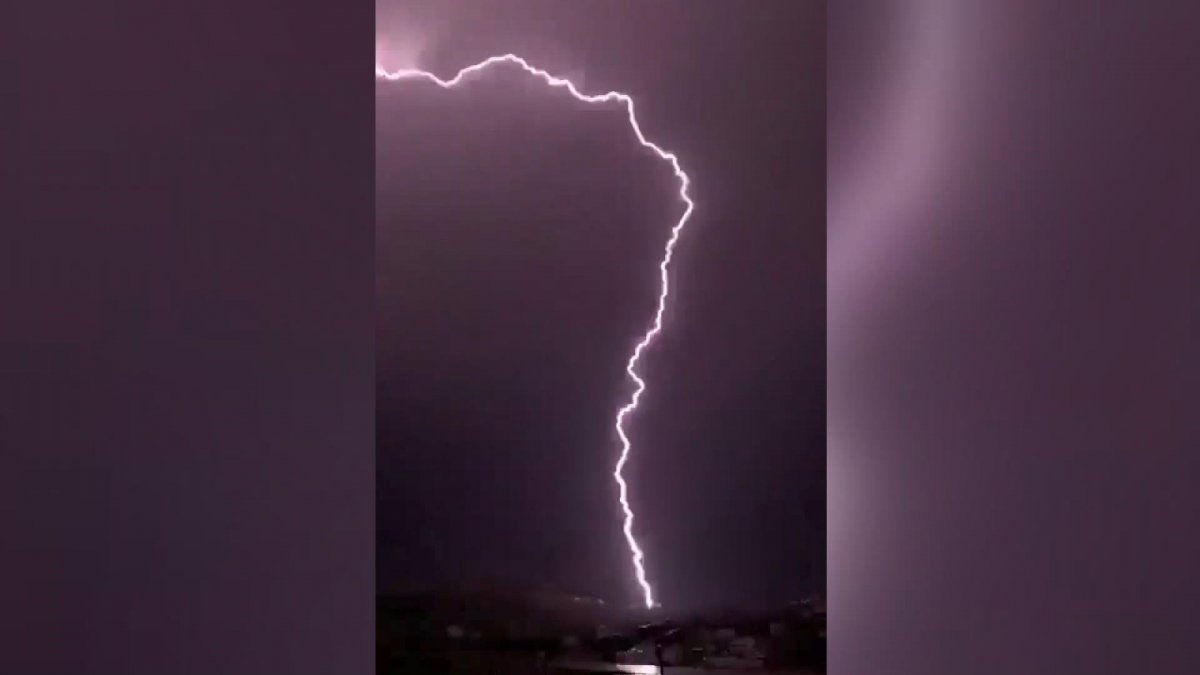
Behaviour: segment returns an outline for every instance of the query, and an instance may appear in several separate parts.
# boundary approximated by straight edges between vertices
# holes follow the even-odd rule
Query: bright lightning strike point
[[[664,313],[669,293],[668,267],[681,234],[695,207],[688,193],[690,179],[682,169],[676,155],[663,149],[646,138],[636,117],[634,101],[629,95],[614,91],[593,95],[581,93],[573,82],[533,66],[524,59],[511,53],[491,57],[461,70],[452,78],[444,80],[427,71],[416,69],[388,70],[375,63],[375,78],[390,81],[421,79],[447,89],[457,86],[466,78],[493,66],[507,63],[518,67],[552,87],[566,90],[577,100],[591,104],[618,102],[625,107],[630,125],[639,144],[669,164],[679,182],[678,196],[685,205],[685,209],[671,230],[660,263],[660,290],[653,322],[634,347],[624,370],[636,385],[627,402],[615,413],[614,426],[622,446],[612,474],[619,488],[619,501],[624,516],[623,531],[629,547],[637,581],[642,590],[645,607],[652,608],[657,604],[644,567],[645,556],[633,533],[634,513],[628,500],[628,486],[622,473],[631,453],[631,444],[624,427],[627,417],[635,411],[647,385],[636,369],[641,356],[662,330]]]

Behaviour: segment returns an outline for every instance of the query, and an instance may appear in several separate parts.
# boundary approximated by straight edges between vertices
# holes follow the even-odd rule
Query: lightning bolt
[[[634,101],[629,95],[614,91],[601,94],[583,94],[570,80],[552,75],[511,53],[491,57],[462,69],[452,78],[444,80],[429,72],[417,69],[388,70],[375,63],[375,78],[390,81],[422,79],[446,89],[454,88],[470,76],[500,64],[513,64],[553,88],[566,89],[575,99],[589,104],[620,103],[625,107],[629,123],[639,144],[669,164],[679,182],[678,196],[686,207],[671,230],[659,265],[660,277],[660,290],[653,322],[634,347],[624,370],[636,385],[627,402],[616,411],[614,427],[621,442],[621,451],[612,474],[619,490],[619,499],[624,518],[623,532],[629,548],[637,581],[642,590],[645,607],[652,608],[657,604],[644,567],[645,555],[633,533],[634,513],[628,499],[628,485],[622,473],[630,456],[632,445],[625,429],[625,421],[637,408],[642,395],[646,389],[646,382],[638,373],[637,366],[644,352],[661,332],[669,289],[668,269],[676,246],[695,206],[688,193],[690,179],[682,169],[677,156],[647,139],[636,116]]]

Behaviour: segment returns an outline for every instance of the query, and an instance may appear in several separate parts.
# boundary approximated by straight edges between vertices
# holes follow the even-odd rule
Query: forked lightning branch
[[[565,90],[577,100],[590,104],[620,103],[626,109],[629,124],[638,143],[670,165],[679,183],[678,195],[685,207],[681,216],[671,229],[660,263],[660,291],[653,321],[636,345],[628,359],[625,370],[635,386],[628,400],[615,412],[614,427],[621,443],[621,449],[612,474],[618,486],[619,501],[623,514],[623,532],[629,547],[637,581],[643,592],[643,599],[647,609],[656,606],[653,590],[646,576],[643,551],[639,545],[633,531],[635,515],[628,500],[628,487],[623,471],[633,449],[625,428],[626,419],[635,411],[646,388],[646,382],[638,373],[637,366],[644,351],[660,333],[669,292],[668,267],[681,234],[694,209],[694,204],[688,193],[689,179],[674,154],[663,149],[646,138],[636,117],[634,101],[629,95],[618,92],[591,95],[580,92],[574,83],[533,66],[522,58],[512,54],[491,57],[461,70],[450,79],[444,80],[429,72],[416,69],[387,70],[376,62],[375,77],[386,81],[423,80],[446,89],[454,88],[470,77],[493,67],[507,64],[517,67],[551,87]]]

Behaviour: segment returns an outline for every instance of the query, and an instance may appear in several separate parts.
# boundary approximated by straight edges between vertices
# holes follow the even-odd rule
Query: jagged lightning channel
[[[688,193],[690,181],[676,156],[647,139],[636,117],[634,101],[629,95],[615,91],[592,95],[581,93],[573,82],[533,66],[524,59],[511,53],[491,57],[461,70],[447,81],[427,71],[416,69],[387,70],[376,62],[375,78],[391,81],[410,79],[422,79],[446,89],[454,87],[468,77],[495,65],[508,64],[518,66],[530,75],[540,79],[551,87],[564,89],[579,101],[591,104],[618,102],[624,105],[630,125],[639,143],[670,165],[679,183],[679,197],[686,207],[671,230],[660,263],[660,290],[653,322],[636,345],[626,364],[626,372],[636,385],[627,402],[617,410],[614,421],[614,427],[621,441],[621,451],[612,475],[618,485],[620,505],[624,515],[623,532],[629,547],[637,581],[642,590],[646,607],[651,608],[656,605],[652,588],[647,578],[644,565],[645,556],[633,533],[634,514],[628,499],[628,486],[623,473],[633,447],[624,427],[627,417],[635,411],[647,385],[636,369],[642,354],[662,330],[663,319],[670,288],[668,270],[675,248],[695,206]]]

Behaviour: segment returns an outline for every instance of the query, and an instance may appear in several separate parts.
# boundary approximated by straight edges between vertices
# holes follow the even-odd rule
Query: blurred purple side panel
[[[0,551],[0,673],[139,673],[163,675],[372,673],[373,669],[373,86],[368,70],[373,8],[366,3],[157,3],[134,0],[117,4],[22,4],[5,12],[13,75],[6,83],[2,160],[6,195],[0,204]]]
[[[1200,343],[1197,154],[1196,16],[1183,4],[983,2],[928,1],[832,3],[829,15],[829,668],[832,674],[1200,673],[1197,610],[1200,604],[1200,522],[1197,347]]]

